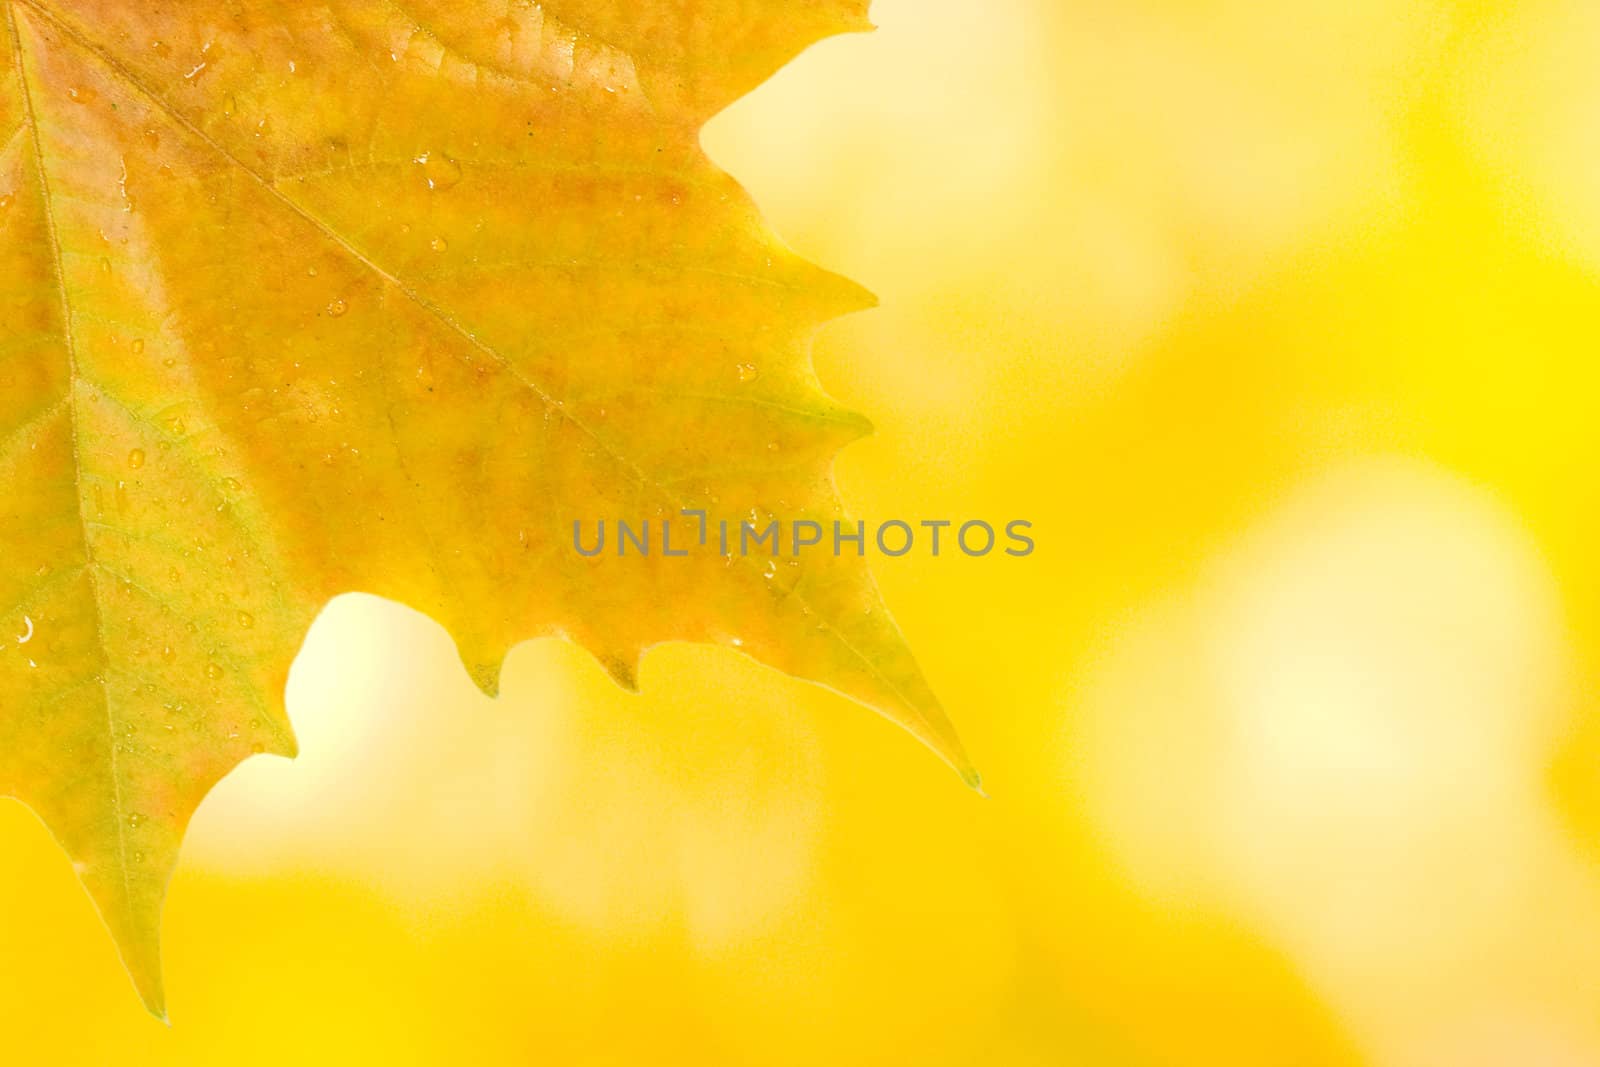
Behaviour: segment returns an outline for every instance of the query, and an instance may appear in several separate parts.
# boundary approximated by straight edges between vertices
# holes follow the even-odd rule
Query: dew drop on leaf
[[[425,183],[430,190],[447,190],[458,184],[463,176],[462,167],[453,159],[433,153],[424,153],[416,157],[414,161],[421,169]]]

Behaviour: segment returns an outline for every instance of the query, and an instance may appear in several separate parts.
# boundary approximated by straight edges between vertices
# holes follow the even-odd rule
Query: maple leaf
[[[30,804],[72,858],[150,1009],[164,1014],[157,927],[185,825],[210,787],[250,754],[295,752],[282,698],[289,666],[312,619],[331,596],[360,589],[410,604],[447,625],[473,678],[492,695],[506,649],[527,638],[562,633],[584,644],[626,686],[643,649],[669,639],[731,644],[787,673],[833,687],[904,725],[976,783],[958,742],[855,554],[760,560],[698,548],[686,558],[583,556],[570,549],[572,522],[674,516],[682,509],[830,523],[842,515],[830,480],[833,454],[868,426],[823,395],[810,365],[810,337],[823,321],[871,303],[859,288],[796,258],[767,231],[745,192],[704,158],[696,137],[705,119],[820,36],[865,27],[865,0],[556,0],[491,4],[480,0],[251,0],[158,4],[84,0],[5,2],[0,79],[0,624],[16,627],[0,653],[0,792]]]

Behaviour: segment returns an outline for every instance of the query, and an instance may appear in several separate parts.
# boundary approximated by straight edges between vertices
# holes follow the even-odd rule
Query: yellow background
[[[407,1064],[1582,1065],[1600,1064],[1600,549],[1600,299],[1600,11],[1589,1],[878,0],[878,34],[826,41],[713,124],[705,141],[799,251],[879,292],[883,308],[829,327],[816,351],[823,382],[879,427],[836,471],[850,510],[865,518],[1032,519],[1040,548],[1029,560],[916,555],[875,564],[886,595],[984,773],[993,798],[978,799],[925,750],[860,708],[720,651],[670,646],[646,658],[640,698],[619,692],[584,653],[552,641],[515,650],[497,704],[477,695],[440,628],[403,608],[359,596],[336,601],[314,628],[290,683],[301,761],[254,761],[222,785],[198,816],[166,913],[172,1030],[145,1016],[67,863],[25,808],[0,804],[0,1061],[21,1064]]]

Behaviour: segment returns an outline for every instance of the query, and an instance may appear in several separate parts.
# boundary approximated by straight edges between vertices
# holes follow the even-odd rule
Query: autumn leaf
[[[824,395],[810,366],[809,339],[822,322],[871,302],[859,288],[796,258],[767,231],[746,194],[699,151],[702,122],[820,36],[865,27],[865,0],[556,0],[491,4],[472,0],[241,0],[156,4],[79,0],[6,2],[0,80],[0,626],[0,791],[32,806],[71,856],[151,1011],[164,1013],[157,926],[185,824],[212,785],[252,753],[294,754],[283,698],[288,668],[315,613],[337,593],[364,590],[413,605],[447,625],[473,678],[491,694],[506,649],[535,635],[569,635],[630,687],[641,650],[669,639],[730,644],[787,673],[835,688],[900,723],[976,782],[959,744],[854,552],[760,559],[698,546],[685,559],[574,553],[572,522],[661,519],[681,511],[831,523],[842,515],[831,481],[832,456],[868,426]]]

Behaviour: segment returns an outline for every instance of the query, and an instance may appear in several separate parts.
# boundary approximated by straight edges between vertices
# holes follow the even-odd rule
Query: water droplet
[[[70,99],[75,102],[81,104],[88,104],[93,102],[98,96],[96,90],[86,87],[81,88],[77,87],[70,87],[67,91]]]
[[[753,381],[758,377],[759,373],[757,368],[753,363],[743,362],[736,365],[736,373],[739,381],[745,383]]]
[[[2,211],[9,208],[13,202],[13,194],[0,194],[0,211]]]
[[[35,627],[31,617],[25,615],[24,620],[25,632],[17,638],[17,645],[24,645],[31,641],[35,632]]]
[[[131,343],[131,350],[134,355],[140,355],[145,351],[146,345],[144,339],[134,339]]]
[[[242,611],[237,614],[239,625],[243,628],[248,629],[253,628],[255,620],[251,614]]]
[[[170,54],[171,49],[169,45],[163,41],[157,39],[150,42],[150,49],[158,55],[165,56]]]
[[[430,243],[431,249],[439,254],[447,250],[448,245],[445,239],[441,237],[434,237]]]
[[[175,649],[169,644],[163,646],[161,655],[164,660],[170,661],[174,659],[176,654]]]
[[[424,153],[414,158],[414,162],[421,168],[424,180],[430,190],[445,190],[453,187],[461,181],[463,174],[461,167],[454,159],[433,153]]]
[[[162,360],[164,367],[171,368],[176,366],[177,362],[175,357],[168,357]]]
[[[336,299],[327,304],[326,311],[330,317],[337,318],[342,316],[348,311],[348,304],[342,299]]]
[[[215,680],[220,679],[223,674],[222,668],[214,662],[207,664],[206,671],[206,675],[208,679]]]
[[[225,116],[232,117],[237,111],[237,102],[235,97],[231,93],[224,99],[222,111]]]
[[[130,451],[128,455],[128,466],[133,469],[137,469],[142,468],[146,460],[146,455],[144,451],[136,448]]]
[[[230,477],[224,477],[221,482],[222,487],[229,492],[237,492],[242,488],[241,484],[237,479]]]

